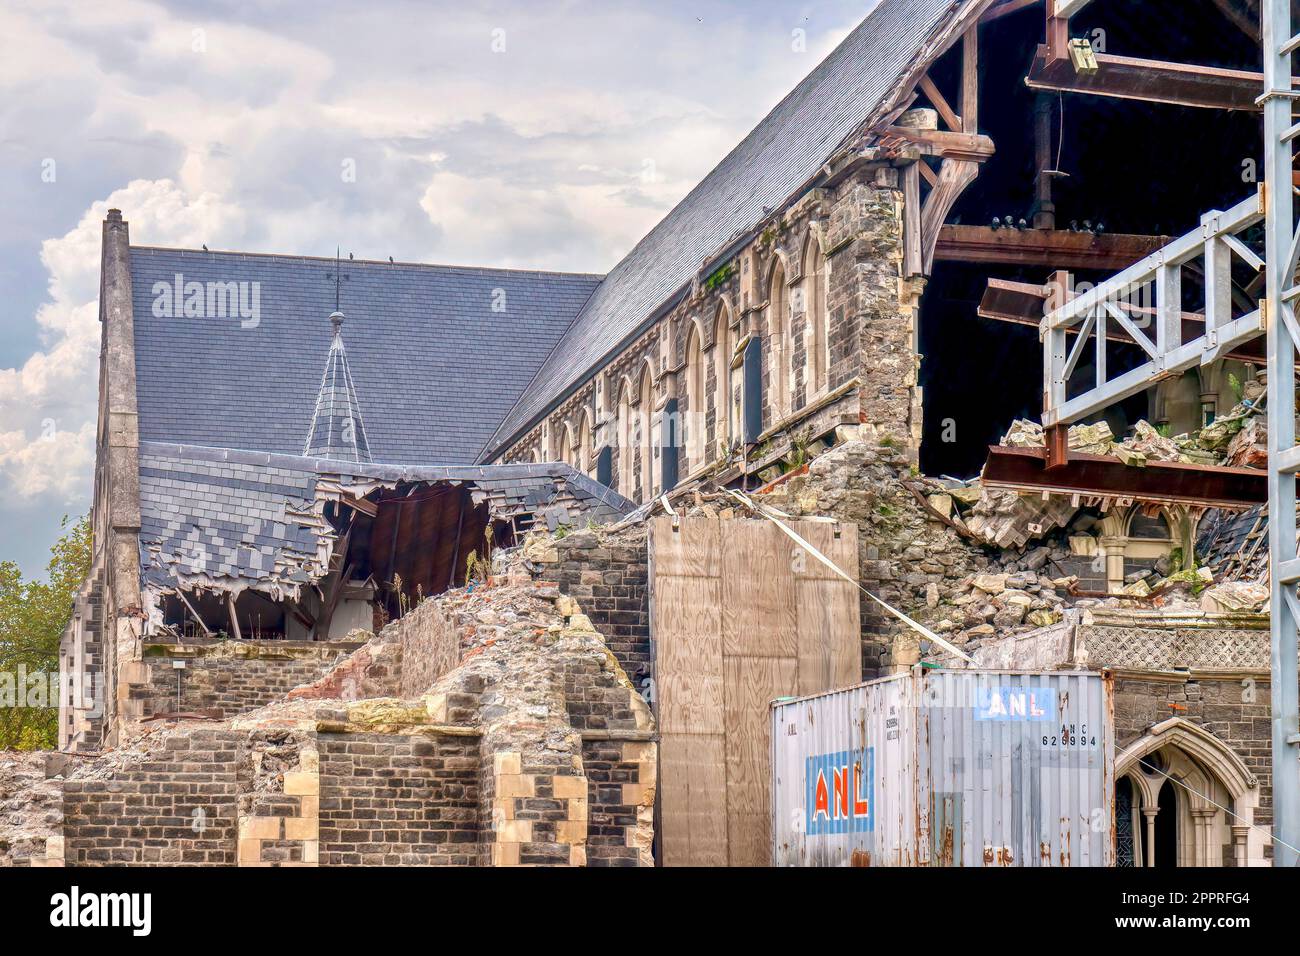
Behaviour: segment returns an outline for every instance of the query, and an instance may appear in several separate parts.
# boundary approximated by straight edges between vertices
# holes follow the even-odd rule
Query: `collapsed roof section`
[[[548,527],[615,520],[632,510],[633,503],[563,463],[480,466],[403,466],[350,462],[206,447],[146,442],[140,443],[141,511],[140,553],[147,604],[163,593],[194,589],[237,595],[249,589],[275,600],[295,600],[334,571],[337,577],[388,582],[398,576],[427,595],[463,581],[470,550],[484,551],[485,530],[505,540],[536,525]]]

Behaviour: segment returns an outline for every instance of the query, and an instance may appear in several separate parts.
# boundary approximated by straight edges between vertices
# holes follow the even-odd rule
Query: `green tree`
[[[25,580],[16,564],[9,561],[0,562],[0,749],[40,749],[57,747],[58,698],[52,696],[45,707],[14,706],[25,702],[24,687],[18,684],[19,674],[52,674],[57,670],[59,641],[71,617],[73,601],[90,567],[92,551],[90,526],[87,516],[72,523],[66,515],[61,522],[61,535],[53,545],[44,580]],[[10,689],[18,694],[17,701],[5,698]]]

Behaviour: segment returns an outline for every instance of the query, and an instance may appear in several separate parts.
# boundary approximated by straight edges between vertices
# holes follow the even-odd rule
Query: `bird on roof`
[[[202,244],[202,248],[205,252],[209,251],[207,246],[205,245],[207,244]]]

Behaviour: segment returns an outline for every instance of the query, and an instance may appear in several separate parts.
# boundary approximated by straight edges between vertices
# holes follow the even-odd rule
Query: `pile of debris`
[[[66,758],[61,755],[42,752],[1,752],[0,757],[0,868],[23,864],[41,866],[47,858],[61,859],[62,792],[60,778]]]
[[[1172,437],[1143,419],[1136,423],[1130,436],[1117,441],[1106,421],[1088,425],[1076,425],[1069,428],[1069,448],[1077,453],[1114,456],[1129,466],[1142,467],[1149,461],[1237,467],[1265,468],[1267,456],[1267,426],[1263,400],[1266,387],[1262,379],[1242,384],[1240,401],[1227,413],[1195,432]],[[1045,447],[1043,426],[1030,420],[1016,420],[1000,444],[1010,447]]]

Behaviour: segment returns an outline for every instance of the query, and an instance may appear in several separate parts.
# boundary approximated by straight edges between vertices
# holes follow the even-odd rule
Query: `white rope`
[[[852,584],[892,615],[932,642],[971,664],[977,663],[973,658],[931,630],[890,605],[864,587],[861,583],[846,573],[814,546],[803,538],[763,506],[733,489],[727,489],[728,493],[734,496],[755,512],[773,522],[788,536],[810,554],[844,580]]]

